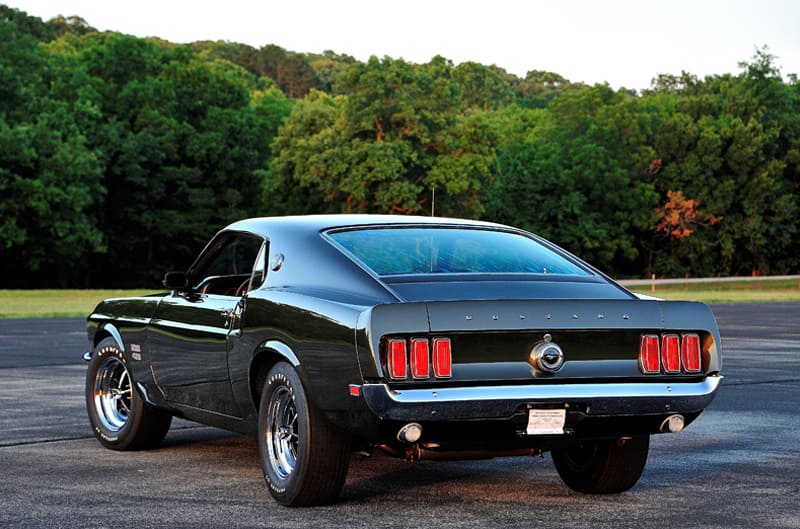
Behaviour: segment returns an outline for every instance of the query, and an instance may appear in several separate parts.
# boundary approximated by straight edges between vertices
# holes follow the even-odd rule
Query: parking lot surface
[[[143,528],[170,527],[279,528],[334,527],[505,528],[509,527],[666,528],[800,528],[800,408],[800,303],[714,305],[723,340],[725,382],[712,406],[681,434],[653,436],[646,472],[637,486],[621,495],[589,496],[572,492],[561,483],[548,456],[541,458],[502,458],[480,461],[406,463],[376,453],[371,457],[355,456],[339,504],[311,509],[287,509],[273,503],[263,483],[255,440],[176,419],[163,445],[155,451],[121,453],[105,450],[92,437],[84,409],[83,388],[86,365],[79,357],[87,347],[82,319],[0,320],[0,528]]]

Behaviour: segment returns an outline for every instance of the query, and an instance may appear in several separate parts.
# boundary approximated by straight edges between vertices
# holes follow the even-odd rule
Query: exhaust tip
[[[666,418],[662,423],[659,430],[663,433],[677,433],[683,430],[685,426],[685,420],[683,416],[679,414],[675,414]]]
[[[413,443],[417,442],[420,438],[422,434],[422,428],[420,424],[413,422],[405,425],[398,431],[397,438],[399,441],[407,443]]]

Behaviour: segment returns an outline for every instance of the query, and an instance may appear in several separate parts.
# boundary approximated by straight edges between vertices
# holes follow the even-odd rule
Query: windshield
[[[516,273],[590,275],[586,270],[531,238],[517,233],[496,230],[457,228],[398,227],[394,228],[362,229],[330,233],[329,236],[368,268],[379,276],[448,273]]]

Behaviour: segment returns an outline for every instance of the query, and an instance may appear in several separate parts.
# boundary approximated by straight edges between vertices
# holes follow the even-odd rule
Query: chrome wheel
[[[133,394],[129,374],[123,362],[115,356],[108,356],[103,359],[96,373],[93,389],[93,400],[98,419],[104,428],[112,432],[118,432],[125,426],[131,414]]]
[[[272,496],[281,504],[287,506],[308,506],[329,503],[335,500],[346,479],[350,456],[349,439],[329,423],[326,418],[308,399],[302,381],[293,367],[285,362],[279,362],[272,366],[266,376],[259,400],[258,440],[260,461],[266,484]]]
[[[273,392],[270,401],[267,418],[267,429],[264,433],[269,455],[269,462],[274,472],[282,479],[287,479],[295,469],[297,462],[298,439],[297,422],[298,417],[292,393],[286,386],[278,386]]]
[[[144,449],[156,447],[168,432],[172,417],[170,414],[144,401],[138,391],[139,387],[133,380],[136,371],[128,370],[124,351],[112,337],[105,337],[95,347],[91,355],[86,373],[84,394],[87,412],[91,426],[98,441],[107,448],[120,451]]]

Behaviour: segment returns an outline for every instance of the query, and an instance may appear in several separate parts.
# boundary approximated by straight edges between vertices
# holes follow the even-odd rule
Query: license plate
[[[564,434],[564,428],[566,416],[566,409],[530,409],[526,433],[529,435],[557,435]]]

